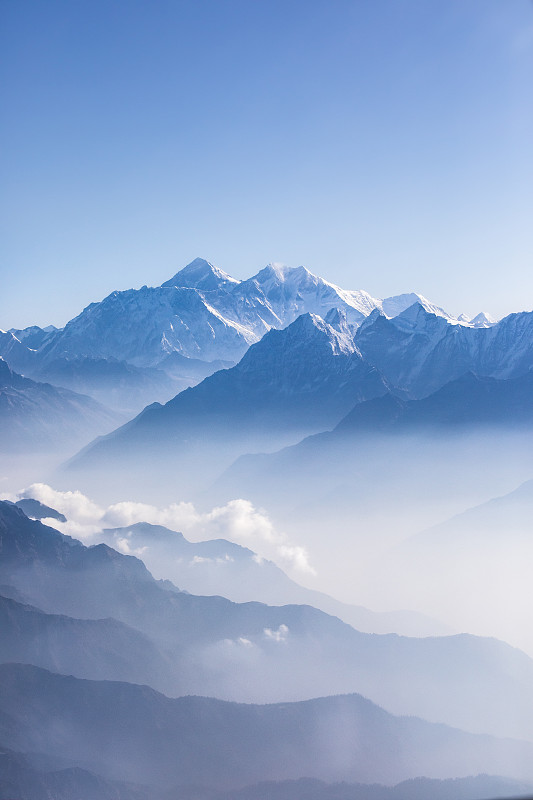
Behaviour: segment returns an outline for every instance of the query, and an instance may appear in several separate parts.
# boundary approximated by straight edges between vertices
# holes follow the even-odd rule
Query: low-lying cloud
[[[269,628],[265,628],[263,632],[266,639],[277,642],[286,642],[289,634],[289,630],[288,626],[282,623],[277,630],[273,630]]]
[[[63,532],[89,544],[97,540],[99,533],[105,528],[123,528],[142,522],[163,526],[181,533],[191,541],[223,538],[249,548],[256,553],[258,564],[263,559],[270,559],[282,566],[304,573],[315,574],[304,547],[291,543],[286,535],[276,529],[264,510],[255,508],[249,500],[236,499],[206,512],[199,512],[192,503],[183,502],[171,504],[163,508],[148,504],[130,501],[119,502],[103,508],[78,491],[58,491],[45,484],[35,483],[14,496],[4,499],[33,498],[65,515],[67,523],[61,523],[56,520],[47,520],[48,524]],[[142,548],[138,551],[130,547],[129,541],[125,538],[120,540],[120,551],[142,558]]]

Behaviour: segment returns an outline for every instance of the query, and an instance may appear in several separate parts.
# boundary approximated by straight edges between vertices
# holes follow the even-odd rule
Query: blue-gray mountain
[[[33,664],[56,672],[75,675],[81,678],[110,679],[141,683],[147,681],[161,689],[175,692],[178,684],[176,678],[172,681],[168,679],[172,666],[169,657],[164,655],[146,635],[112,618],[98,619],[79,619],[64,615],[48,614],[27,603],[22,603],[0,594],[0,663],[17,662]],[[9,591],[9,587],[0,587],[0,591]]]
[[[293,581],[274,562],[261,558],[249,549],[224,539],[190,542],[180,533],[161,526],[141,522],[125,527],[103,530],[99,538],[115,549],[141,554],[144,562],[153,575],[170,580],[182,589],[197,595],[219,595],[240,603],[254,600],[272,605],[301,604],[310,605],[338,617],[360,631],[371,633],[396,633],[409,636],[440,635],[453,632],[441,623],[423,614],[408,611],[386,612],[373,612],[363,607],[342,603],[324,593],[308,589]]]
[[[408,390],[415,397],[425,396],[469,371],[481,376],[505,379],[525,375],[533,365],[533,312],[525,312],[509,315],[496,324],[481,328],[474,328],[454,323],[430,312],[417,302],[393,318],[388,318],[378,310],[371,313],[357,329],[354,342],[366,360],[375,366],[391,385]]]
[[[247,451],[272,450],[292,443],[306,434],[338,426],[337,430],[303,449],[318,461],[326,446],[332,456],[335,440],[342,449],[345,437],[412,430],[433,425],[494,426],[530,426],[533,422],[533,314],[514,315],[489,328],[475,329],[455,325],[415,305],[391,321],[375,312],[359,327],[353,339],[342,317],[336,316],[337,329],[315,316],[303,315],[283,331],[271,331],[252,347],[234,369],[219,372],[162,406],[152,406],[130,423],[89,447],[73,462],[73,466],[99,470],[110,463],[132,464],[132,457],[153,459],[152,475],[168,471],[171,464],[179,472],[185,456],[191,459],[182,478],[187,487],[208,486],[231,461]],[[439,384],[466,364],[479,366],[479,373],[464,373],[430,395],[417,400],[407,400],[415,386]],[[275,460],[257,459],[239,492],[246,492],[254,474],[258,478],[255,489],[262,489],[261,476]],[[430,363],[439,371],[439,378],[420,378],[424,370],[427,377]],[[488,372],[511,374],[507,379],[482,376]],[[470,342],[469,359],[464,355],[467,336],[478,337]],[[298,468],[289,478],[297,481],[302,473]],[[126,474],[134,480],[135,467]],[[282,456],[287,465],[291,455]]]
[[[245,701],[295,700],[324,694],[358,691],[394,713],[413,714],[473,731],[533,739],[532,706],[533,662],[519,651],[497,641],[464,635],[423,639],[362,634],[337,619],[308,606],[271,607],[260,603],[235,604],[221,597],[199,597],[178,591],[171,583],[155,581],[139,559],[121,554],[102,544],[89,548],[26,516],[16,506],[0,502],[0,584],[16,590],[15,602],[5,601],[7,630],[3,657],[7,662],[23,655],[42,665],[61,664],[79,676],[118,678],[135,671],[141,681],[172,694],[197,693]],[[83,661],[83,632],[86,628],[94,645],[91,658]],[[108,636],[115,629],[122,644],[120,655]],[[149,640],[144,657],[138,658],[143,638]]]
[[[309,312],[324,316],[333,308],[343,308],[351,324],[358,325],[373,309],[382,307],[382,301],[374,299],[364,292],[343,290],[312,274],[303,267],[292,269],[271,264],[246,281],[238,281],[202,259],[197,259],[160,286],[113,293],[99,303],[92,303],[81,314],[44,342],[40,355],[46,361],[55,358],[87,356],[125,360],[139,366],[155,366],[171,352],[207,361],[218,359],[238,361],[251,343],[257,342],[270,328],[282,328],[294,321],[300,314]],[[419,297],[412,295],[407,298],[392,298],[395,313]]]
[[[52,508],[30,497],[23,497],[14,503],[25,513],[26,516],[35,519],[53,519],[62,522],[67,522],[66,518],[63,514]]]
[[[443,780],[424,778],[410,779],[392,787],[375,784],[328,783],[310,777],[284,781],[266,781],[229,791],[197,786],[175,786],[169,789],[126,781],[115,781],[79,767],[66,767],[55,758],[33,757],[2,747],[3,773],[0,777],[0,796],[21,798],[27,800],[77,800],[81,797],[85,800],[174,800],[178,797],[182,800],[426,800],[430,797],[434,800],[480,800],[516,797],[525,797],[533,788],[531,783],[487,775]]]
[[[357,481],[359,488],[353,487],[348,502],[361,494],[373,494],[370,482],[374,482],[375,470],[382,468],[378,488],[384,497],[387,483],[393,482],[399,490],[427,492],[427,483],[423,480],[424,471],[433,474],[433,491],[439,493],[446,475],[450,488],[453,476],[450,472],[453,463],[454,483],[476,479],[468,459],[477,454],[486,461],[486,451],[492,440],[502,446],[501,456],[514,446],[517,463],[530,451],[533,432],[533,369],[519,377],[503,380],[467,373],[426,397],[416,400],[406,400],[391,392],[357,404],[332,430],[308,437],[297,444],[274,453],[242,456],[220,480],[219,500],[238,491],[257,503],[282,502],[282,494],[299,503],[309,500],[321,482],[325,493],[341,483],[345,487]],[[492,468],[510,469],[505,460],[494,459]],[[480,476],[489,476],[492,464],[485,462]]]
[[[198,385],[179,394],[164,406],[153,404],[132,421],[89,447],[71,463],[77,468],[109,466],[113,459],[122,464],[126,453],[137,456],[141,468],[148,456],[152,458],[154,475],[169,466],[162,459],[163,455],[186,481],[197,468],[202,474],[215,476],[236,457],[246,450],[279,445],[296,440],[307,433],[330,427],[338,422],[357,401],[383,395],[387,390],[387,385],[377,370],[365,362],[349,336],[336,330],[317,316],[303,314],[284,330],[270,330],[260,342],[252,346],[233,369],[219,371]],[[136,466],[131,460],[124,466],[129,477]]]
[[[335,316],[340,311],[345,319],[343,332],[356,337],[359,350],[370,364],[376,366],[390,384],[421,397],[468,370],[496,377],[515,376],[531,366],[531,314],[512,315],[496,325],[482,314],[472,320],[454,318],[419,295],[412,293],[379,300],[362,291],[343,290],[304,269],[269,265],[247,281],[238,281],[205,261],[198,258],[160,286],[113,293],[100,302],[93,303],[62,329],[33,327],[0,334],[0,353],[11,367],[35,379],[48,381],[79,391],[87,391],[97,399],[118,409],[133,412],[155,400],[163,401],[215,371],[222,361],[229,365],[239,360],[249,347],[271,329],[283,329],[304,312],[318,315],[335,325]],[[158,367],[159,372],[147,368]]]
[[[334,309],[341,309],[353,331],[375,309],[393,317],[417,301],[430,312],[452,319],[448,314],[419,295],[412,293],[380,300],[371,297],[366,292],[344,290],[312,274],[304,266],[292,269],[278,265],[269,265],[247,281],[238,281],[202,259],[197,259],[160,286],[113,293],[100,302],[92,303],[62,329],[33,327],[0,334],[0,352],[12,367],[30,376],[51,378],[46,371],[67,361],[85,358],[126,362],[138,367],[167,366],[166,357],[175,353],[185,358],[207,362],[222,360],[236,363],[251,343],[257,342],[270,328],[284,328],[303,313],[312,313],[324,317]],[[460,324],[474,326],[492,324],[480,316],[471,322],[464,320]],[[183,379],[190,370],[185,363],[178,378]]]
[[[263,706],[243,705],[202,697],[168,698],[147,687],[123,683],[83,680],[54,674],[30,665],[9,664],[0,666],[0,712],[2,716],[1,738],[12,749],[22,753],[39,753],[44,761],[60,757],[65,765],[92,770],[111,780],[125,780],[169,789],[181,785],[205,785],[229,790],[275,777],[282,780],[310,777],[328,781],[384,782],[390,784],[423,774],[428,777],[455,777],[488,772],[526,780],[533,778],[533,744],[470,734],[446,726],[431,724],[416,718],[391,716],[358,694]]]
[[[40,380],[44,379],[56,386],[70,389],[77,392],[88,394],[98,401],[131,417],[149,403],[156,401],[164,402],[174,396],[177,392],[198,381],[193,379],[189,381],[185,378],[174,380],[162,369],[137,367],[124,361],[85,356],[79,356],[72,358],[59,358],[47,363],[36,365],[29,370],[33,379]],[[207,370],[201,374],[201,379],[211,372]]]
[[[369,434],[381,431],[408,431],[430,426],[437,429],[448,426],[463,426],[474,427],[485,426],[507,428],[530,428],[533,424],[533,369],[524,374],[505,380],[479,376],[470,372],[448,383],[430,395],[418,400],[405,401],[389,393],[377,399],[357,404],[337,426],[332,435],[340,437],[357,431]]]
[[[101,405],[90,397],[44,383],[35,382],[12,371],[4,360],[0,357],[0,452],[9,453],[21,450],[28,452],[78,447],[98,434],[106,432],[115,427],[120,419],[119,415]]]

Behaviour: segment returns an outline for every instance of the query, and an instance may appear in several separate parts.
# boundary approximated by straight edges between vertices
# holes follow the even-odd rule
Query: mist
[[[61,474],[54,486],[88,486],[96,500],[109,501],[94,528],[121,527],[141,521],[164,525],[195,541],[220,537],[250,547],[260,556],[273,560],[298,582],[331,595],[344,602],[382,611],[409,609],[428,614],[454,630],[496,636],[531,651],[527,609],[528,519],[526,510],[510,542],[504,517],[489,537],[484,536],[485,525],[474,521],[470,537],[447,547],[441,539],[432,556],[427,544],[423,556],[403,542],[476,506],[511,492],[533,476],[533,436],[526,430],[515,431],[494,426],[475,429],[458,427],[450,429],[374,435],[320,434],[272,454],[244,455],[217,475],[204,464],[216,464],[218,443],[206,443],[203,459],[186,461],[187,480],[184,485],[178,477],[185,467],[178,452],[157,460],[138,449],[134,465],[122,458],[119,483],[105,480],[105,464],[100,465],[97,476],[81,477],[75,472]],[[163,562],[157,571],[158,577],[174,577],[164,573]]]
[[[406,715],[468,733],[533,742],[529,688],[533,681],[529,571],[533,551],[528,528],[532,504],[533,436],[528,428],[454,425],[360,432],[339,428],[301,438],[301,429],[286,426],[281,442],[299,442],[276,450],[280,441],[273,438],[269,452],[248,452],[251,442],[260,445],[268,436],[234,438],[220,434],[191,447],[183,437],[159,444],[135,442],[135,460],[128,449],[80,470],[68,462],[42,479],[2,493],[4,501],[32,498],[64,515],[66,522],[44,516],[39,560],[9,568],[0,581],[7,593],[4,612],[14,631],[5,640],[3,658],[87,680],[145,684],[171,698],[193,695],[212,696],[231,703],[301,703],[336,694],[362,695],[395,719]],[[306,774],[322,779],[400,780],[417,774],[413,754],[398,771],[365,772],[327,743],[347,725],[352,738],[365,725],[337,710],[316,736],[328,763]],[[443,757],[424,751],[424,775],[441,778],[472,774],[466,763],[490,770],[491,761],[478,755],[479,740],[458,744],[465,761],[445,767]],[[493,746],[505,775],[527,780],[529,752],[522,743],[511,753],[500,738]],[[119,752],[104,773],[113,781],[131,774],[141,780],[154,780],[149,769],[137,772]],[[88,761],[73,745],[70,762],[104,765],[101,754]],[[83,543],[74,545],[43,531],[55,530]],[[298,776],[302,772],[275,769],[276,778]],[[249,779],[267,779],[274,774],[257,769]],[[453,746],[441,742],[436,750],[444,754]]]

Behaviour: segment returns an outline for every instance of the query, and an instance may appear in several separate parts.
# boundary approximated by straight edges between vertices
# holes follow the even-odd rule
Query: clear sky
[[[113,290],[160,284],[196,256],[203,256],[237,277],[248,277],[270,261],[301,265],[346,288],[363,288],[378,297],[415,290],[456,314],[486,310],[497,316],[533,307],[533,3],[529,0],[45,0],[0,0],[1,124],[0,328],[64,322]]]

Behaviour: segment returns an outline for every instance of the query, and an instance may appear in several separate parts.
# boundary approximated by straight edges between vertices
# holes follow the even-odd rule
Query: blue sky
[[[416,290],[455,313],[487,310],[497,316],[533,307],[533,2],[527,0],[123,0],[0,0],[1,101],[4,119],[0,134],[1,162],[0,327],[66,322],[88,304],[117,289],[159,284],[199,254],[237,277],[247,277],[270,261],[301,264],[345,288],[364,288],[376,297]]]

